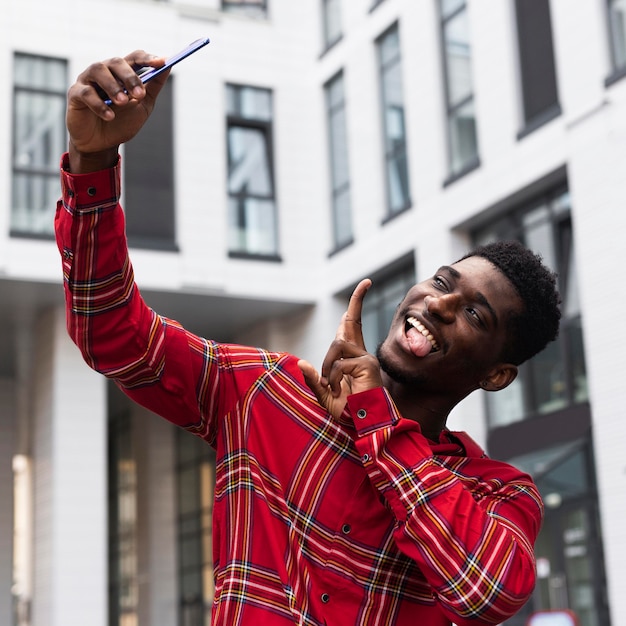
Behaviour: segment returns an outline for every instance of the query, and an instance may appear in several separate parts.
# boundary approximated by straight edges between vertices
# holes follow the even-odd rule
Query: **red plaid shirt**
[[[125,241],[123,213],[119,205],[120,167],[88,175],[69,175],[65,156],[62,165],[63,200],[57,205],[56,237],[62,257],[69,332],[90,366],[115,381],[135,401],[206,440],[217,451],[214,520],[215,599],[212,622],[223,626],[422,625],[426,626],[499,624],[517,611],[529,597],[536,579],[532,546],[542,521],[542,503],[531,479],[509,465],[489,459],[464,433],[446,433],[438,444],[429,443],[416,423],[401,417],[385,388],[352,395],[342,419],[335,422],[318,404],[303,381],[295,356],[216,342],[195,336],[173,321],[160,316],[145,305],[134,282]]]

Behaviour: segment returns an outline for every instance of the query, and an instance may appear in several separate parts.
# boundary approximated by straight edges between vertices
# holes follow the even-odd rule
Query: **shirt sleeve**
[[[61,164],[62,199],[58,201],[55,219],[56,240],[62,259],[68,333],[80,350],[88,365],[113,380],[134,400],[169,420],[193,431],[211,441],[214,435],[210,416],[215,414],[215,403],[219,401],[215,384],[218,368],[212,367],[217,357],[218,344],[206,341],[184,330],[178,323],[158,315],[144,302],[135,283],[127,248],[124,217],[120,203],[120,162],[113,168],[89,174],[73,175],[67,171],[68,159],[65,154]]]
[[[394,536],[398,548],[415,561],[431,585],[443,611],[458,626],[499,624],[517,612],[530,596],[535,584],[535,566],[533,546],[542,521],[543,508],[536,488],[529,477],[508,465],[485,458],[435,457],[418,423],[401,417],[386,389],[378,388],[350,396],[347,402],[357,431],[355,443],[372,484],[389,505],[396,520]]]

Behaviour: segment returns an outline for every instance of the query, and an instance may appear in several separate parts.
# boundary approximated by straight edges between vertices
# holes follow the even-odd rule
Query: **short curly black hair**
[[[501,358],[507,362],[519,365],[541,351],[558,336],[561,313],[560,307],[561,299],[557,286],[556,274],[544,265],[542,257],[518,242],[519,241],[499,241],[476,247],[465,255],[460,260],[470,257],[478,256],[486,259],[502,272],[512,284],[524,303],[524,310],[521,314],[512,316],[508,321],[508,339]]]

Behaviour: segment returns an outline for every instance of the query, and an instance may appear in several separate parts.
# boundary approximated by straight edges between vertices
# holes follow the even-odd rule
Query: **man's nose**
[[[426,310],[430,315],[438,318],[445,323],[451,323],[454,321],[460,298],[458,294],[449,293],[435,296],[426,296],[424,301]]]

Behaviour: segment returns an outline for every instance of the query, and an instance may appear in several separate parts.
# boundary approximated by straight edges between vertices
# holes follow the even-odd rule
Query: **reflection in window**
[[[535,591],[529,602],[515,618],[507,621],[507,625],[525,624],[531,612],[570,608],[575,614],[581,626],[608,626],[610,622],[606,605],[604,561],[601,540],[601,528],[598,510],[591,444],[590,440],[578,440],[535,451],[509,460],[511,464],[532,475],[545,503],[545,520],[535,546],[538,577]]]
[[[524,122],[524,127],[519,136],[521,136],[531,131],[560,114],[560,106],[558,100],[557,78],[553,44],[550,4],[549,0],[516,0],[515,4],[518,40],[518,49]]]
[[[343,74],[339,73],[325,87],[329,137],[332,192],[333,239],[334,249],[338,249],[352,242],[353,238],[351,215],[350,186],[346,121]]]
[[[388,215],[392,216],[406,209],[410,206],[406,137],[404,110],[401,57],[398,26],[394,25],[377,42],[381,80],[385,150],[386,175]]]
[[[449,170],[452,177],[477,165],[478,153],[471,61],[471,50],[467,7],[465,0],[440,0],[443,38],[443,46],[446,87],[449,153]]]
[[[131,430],[132,421],[129,414],[125,413],[111,418],[109,425],[109,508],[109,626],[138,626],[139,585],[138,580],[137,505],[137,470]]]
[[[179,429],[177,433],[177,507],[180,605],[182,626],[201,626],[209,624],[214,593],[214,587],[212,553],[212,523],[215,470],[214,452],[210,446],[198,437]]]
[[[276,256],[278,250],[276,216],[271,151],[271,133],[272,113],[271,92],[264,89],[228,85],[227,90],[227,135],[229,214],[229,250],[231,254],[266,256]]]
[[[14,58],[13,137],[13,158],[11,232],[15,234],[34,235],[53,235],[51,212],[60,194],[58,164],[60,156],[65,151],[66,135],[64,116],[67,81],[66,61],[17,53]]]
[[[613,69],[615,71],[622,70],[626,70],[626,0],[608,0],[608,10],[611,40],[611,50]]]
[[[340,39],[342,34],[341,25],[341,7],[340,0],[322,0],[323,29],[324,43],[324,48],[329,48]]]
[[[578,285],[569,196],[567,189],[561,188],[517,210],[505,215],[474,233],[476,243],[485,243],[496,240],[517,239],[542,256],[545,263],[558,274],[559,288],[562,298],[562,317],[559,338],[544,350],[519,368],[519,377],[510,387],[497,393],[487,395],[490,427],[503,426],[537,414],[545,414],[588,401],[587,380],[583,343]]]
[[[378,278],[374,278],[372,285],[363,304],[362,321],[362,328],[366,349],[372,354],[377,347],[387,336],[391,322],[397,307],[408,291],[415,283],[415,271],[412,263],[387,273]]]
[[[267,0],[222,0],[222,9],[225,11],[240,12],[252,16],[264,17],[267,12]]]

